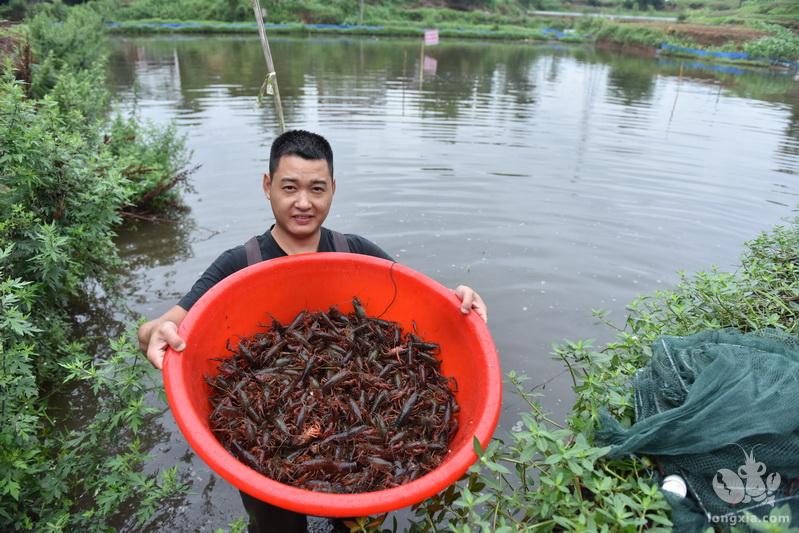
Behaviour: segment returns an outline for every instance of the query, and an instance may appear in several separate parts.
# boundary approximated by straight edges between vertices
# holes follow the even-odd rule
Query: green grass
[[[470,25],[501,25],[528,26],[531,18],[525,15],[532,10],[564,11],[659,16],[682,16],[694,21],[712,21],[716,23],[755,20],[784,24],[799,23],[799,3],[794,0],[746,0],[741,4],[740,0],[673,0],[662,4],[664,9],[654,9],[651,5],[640,10],[638,0],[493,0],[450,2],[443,0],[443,7],[429,7],[412,0],[373,0],[364,4],[363,23],[372,25],[387,21],[394,23],[408,22],[429,25],[447,22]],[[228,21],[247,21],[252,19],[251,3],[246,0],[100,0],[100,4],[117,20],[138,20],[152,18],[175,19],[193,19]],[[269,21],[279,22],[356,24],[359,20],[358,2],[351,0],[318,0],[296,1],[262,0]]]
[[[586,3],[562,3],[557,1],[527,2],[531,8],[598,10],[604,12],[640,14],[684,14],[680,19],[717,24],[746,22],[750,26],[767,31],[769,36],[744,44],[730,44],[714,47],[701,46],[687,37],[667,33],[663,30],[597,18],[544,17],[528,16],[522,4],[514,0],[495,0],[493,10],[457,10],[439,7],[415,7],[403,0],[365,4],[362,25],[358,25],[357,3],[339,0],[323,3],[317,1],[272,3],[264,0],[264,5],[270,4],[266,22],[282,24],[268,29],[270,33],[333,34],[400,36],[420,36],[425,28],[437,27],[442,37],[517,40],[554,40],[554,36],[543,31],[547,27],[561,30],[574,29],[576,34],[562,39],[567,42],[587,42],[598,39],[625,45],[629,44],[657,48],[663,43],[677,46],[715,51],[732,51],[747,52],[752,57],[744,63],[766,65],[772,60],[799,61],[799,38],[789,30],[773,23],[778,19],[789,24],[795,20],[799,28],[799,3],[792,0],[772,1],[748,0],[738,9],[739,0],[677,0],[665,11],[625,9],[626,5],[638,5],[628,0],[602,0],[591,6]],[[106,12],[120,23],[111,31],[121,33],[250,33],[254,31],[253,19],[241,6],[222,11],[217,0],[136,0]],[[229,19],[241,19],[239,23],[210,20],[188,20],[183,14],[220,14]],[[169,17],[130,19],[143,14],[169,14]],[[315,27],[310,24],[338,24],[351,26],[345,28]],[[173,28],[152,25],[176,22],[190,25]],[[714,57],[704,59],[712,61],[742,61]]]
[[[607,24],[597,32],[595,37],[599,40],[607,40],[613,42],[627,44],[633,44],[653,47],[657,47],[662,43],[668,40],[666,33],[660,30],[629,25],[617,24]]]
[[[110,32],[132,34],[153,33],[255,33],[255,23],[230,23],[211,21],[198,21],[149,19],[137,21],[122,21],[110,28]],[[527,27],[506,25],[477,25],[463,26],[458,23],[445,23],[437,25],[441,37],[519,40],[553,40],[554,36],[544,32],[545,25]],[[383,24],[358,26],[337,28],[325,27],[320,28],[299,23],[291,23],[268,27],[268,32],[274,34],[298,33],[317,34],[381,35],[390,36],[421,36],[427,26],[418,24],[389,22]],[[584,42],[585,38],[578,35],[571,35],[563,39],[568,42]],[[172,27],[160,25],[173,23],[186,24],[186,26]]]
[[[692,22],[712,24],[732,24],[755,25],[759,23],[777,24],[799,30],[799,3],[793,0],[759,1],[750,0],[744,3],[740,8],[728,9],[712,9],[704,8],[687,11],[688,19]]]

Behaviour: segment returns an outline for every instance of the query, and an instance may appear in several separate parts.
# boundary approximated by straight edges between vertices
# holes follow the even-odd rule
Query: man
[[[263,188],[273,212],[275,223],[266,233],[252,239],[245,245],[228,250],[218,257],[180,301],[163,315],[142,325],[138,333],[140,347],[154,367],[161,369],[166,350],[170,347],[179,352],[185,349],[185,343],[178,334],[178,327],[194,303],[211,287],[226,277],[254,262],[290,255],[313,252],[347,251],[393,260],[390,256],[373,243],[357,235],[342,235],[322,227],[330,209],[336,186],[333,174],[333,154],[329,144],[322,136],[302,130],[294,130],[282,134],[273,142],[270,154],[269,173],[263,176]],[[242,493],[243,502],[251,518],[251,531],[305,531],[305,516],[273,507]],[[474,310],[483,320],[487,320],[486,307],[479,295],[469,287],[460,285],[453,291],[461,301],[461,310],[465,315]]]

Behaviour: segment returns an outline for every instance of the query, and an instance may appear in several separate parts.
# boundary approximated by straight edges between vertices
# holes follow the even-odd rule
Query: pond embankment
[[[698,57],[711,61],[732,62],[762,66],[799,69],[799,36],[788,29],[778,26],[763,25],[758,29],[739,24],[714,25],[664,20],[611,19],[595,17],[538,17],[526,17],[520,24],[465,24],[446,22],[436,25],[441,38],[462,38],[499,40],[553,41],[590,44],[612,45],[621,50],[629,49],[643,51],[650,55],[668,55]],[[421,37],[429,26],[398,21],[377,24],[285,23],[266,24],[267,32],[281,34],[332,34]],[[255,22],[238,22],[144,19],[140,20],[115,20],[109,24],[109,31],[116,33],[251,33],[256,31]]]

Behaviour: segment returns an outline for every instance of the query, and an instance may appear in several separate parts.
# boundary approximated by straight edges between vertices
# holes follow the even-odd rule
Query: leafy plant
[[[55,6],[44,9],[27,22],[33,54],[36,59],[33,67],[32,94],[36,97],[41,97],[48,93],[57,83],[59,75],[68,70],[74,74],[104,67],[107,56],[107,47],[103,31],[103,20],[99,13],[89,6],[77,6],[69,10],[59,9],[60,3]]]
[[[135,181],[130,171],[133,158],[150,167],[160,181],[186,161],[186,151],[173,129],[125,124],[137,137],[124,143],[110,140],[104,75],[105,48],[93,44],[103,42],[97,15],[85,6],[66,11],[59,3],[46,8],[31,21],[29,38],[36,55],[34,87],[28,95],[8,64],[0,76],[0,292],[3,304],[0,316],[0,530],[57,531],[61,530],[106,531],[110,520],[129,501],[136,500],[138,523],[149,521],[165,499],[186,490],[174,468],[147,476],[141,471],[147,456],[142,449],[140,435],[154,413],[144,400],[155,387],[152,368],[142,362],[132,341],[134,326],[124,336],[105,344],[75,332],[74,304],[92,300],[92,283],[112,290],[120,263],[113,239],[123,211],[150,193],[150,209],[172,200],[156,179]],[[69,409],[69,391],[78,387],[82,408]],[[77,417],[81,423],[69,426],[66,415]]]
[[[785,28],[771,26],[774,35],[767,36],[745,44],[743,49],[751,56],[757,58],[776,59],[781,60],[794,61],[799,60],[799,36]]]
[[[185,145],[185,136],[178,135],[174,124],[163,127],[153,123],[143,123],[135,114],[126,118],[118,114],[108,128],[106,143],[117,164],[121,166],[125,182],[127,205],[123,211],[128,214],[144,213],[153,214],[163,212],[179,205],[181,190],[188,188],[187,180],[194,169],[185,169],[191,159]]]

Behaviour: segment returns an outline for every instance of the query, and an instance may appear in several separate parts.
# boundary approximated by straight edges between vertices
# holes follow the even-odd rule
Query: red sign
[[[438,31],[437,29],[428,29],[430,30],[425,30],[424,35],[424,45],[434,45],[438,44],[439,40]]]

